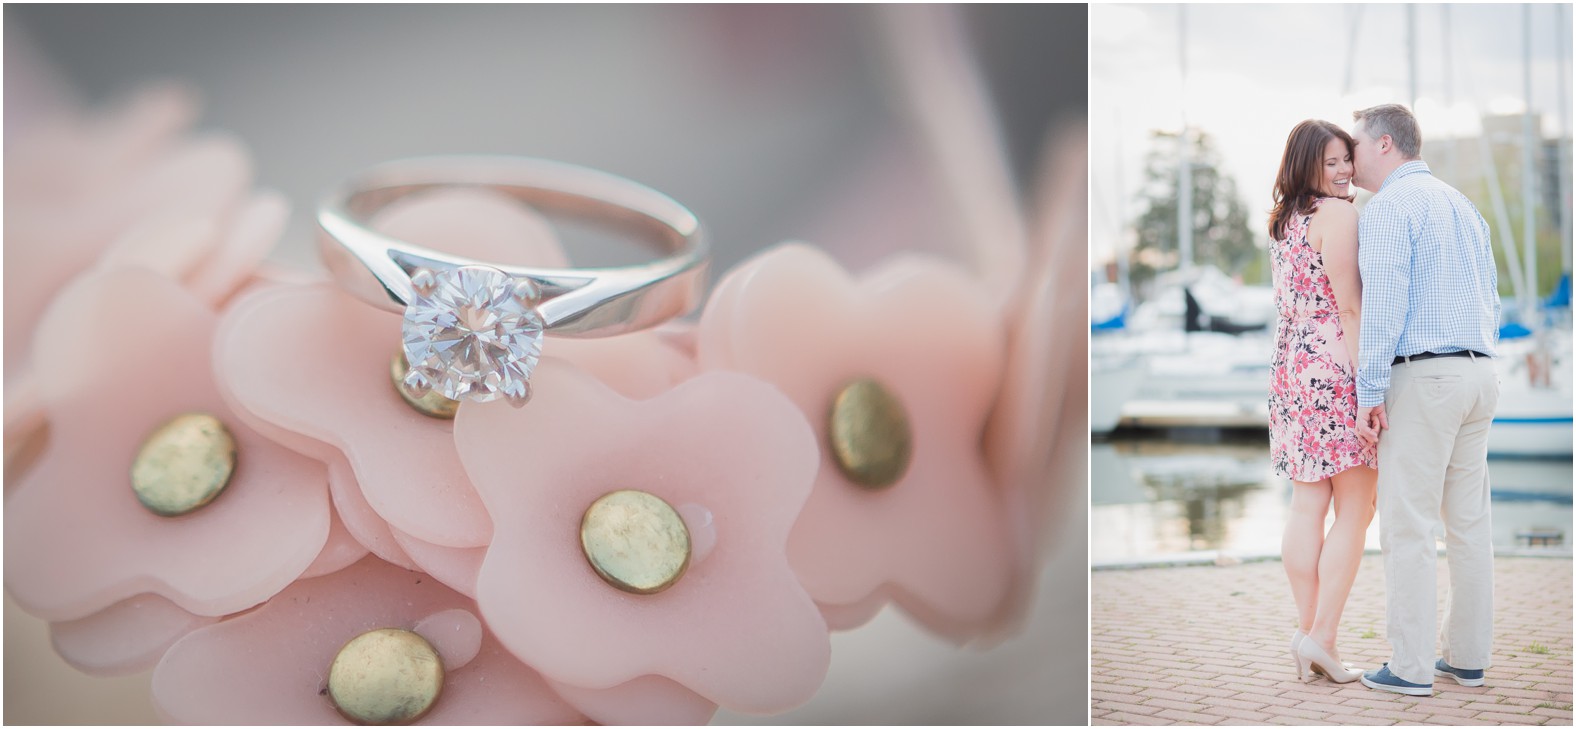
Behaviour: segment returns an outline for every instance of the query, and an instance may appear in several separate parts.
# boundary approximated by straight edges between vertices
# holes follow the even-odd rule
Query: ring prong
[[[505,396],[510,405],[516,408],[520,408],[528,403],[532,395],[532,389],[529,382],[524,382],[520,393],[508,393]]]
[[[518,280],[514,283],[513,290],[513,296],[518,300],[529,305],[534,305],[540,300],[542,292],[540,287],[533,279],[523,278]]]
[[[430,296],[436,286],[436,280],[432,270],[425,268],[416,268],[411,275],[411,283],[413,288],[416,293],[422,296]]]
[[[406,394],[415,399],[419,399],[431,391],[431,379],[420,370],[412,367],[403,379],[401,384]]]

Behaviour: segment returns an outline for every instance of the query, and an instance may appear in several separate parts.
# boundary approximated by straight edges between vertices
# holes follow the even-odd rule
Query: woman
[[[1361,289],[1357,260],[1357,213],[1351,201],[1353,137],[1330,122],[1311,120],[1298,124],[1289,135],[1272,195],[1276,203],[1269,220],[1278,323],[1269,402],[1272,460],[1276,473],[1294,481],[1291,512],[1283,537],[1282,556],[1298,611],[1299,629],[1293,634],[1291,649],[1300,677],[1305,681],[1311,670],[1343,684],[1362,675],[1342,665],[1335,644],[1340,617],[1357,573],[1367,528],[1373,518],[1376,480],[1375,451],[1356,436],[1355,366],[1359,336]],[[1327,535],[1323,525],[1333,499],[1335,519]]]

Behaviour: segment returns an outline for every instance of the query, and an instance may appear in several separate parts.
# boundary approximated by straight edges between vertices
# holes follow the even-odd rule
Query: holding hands
[[[1356,427],[1359,438],[1369,445],[1376,445],[1379,439],[1381,431],[1389,429],[1384,403],[1371,407],[1360,407],[1357,412]]]

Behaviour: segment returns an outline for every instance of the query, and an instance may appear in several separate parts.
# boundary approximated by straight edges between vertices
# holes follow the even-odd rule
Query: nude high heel
[[[1291,654],[1294,664],[1299,666],[1299,678],[1304,670],[1297,653],[1297,649],[1300,642],[1307,639],[1307,635],[1298,628],[1294,630],[1290,645]],[[1308,667],[1306,670],[1317,676],[1324,675],[1322,668],[1316,664]],[[1342,663],[1349,669],[1350,665]]]
[[[1289,646],[1292,659],[1298,670],[1300,680],[1304,674],[1304,665],[1301,660],[1298,651],[1299,644],[1307,637],[1299,628],[1294,630]]]
[[[1299,677],[1306,682],[1307,671],[1321,672],[1334,683],[1350,683],[1362,676],[1362,671],[1351,669],[1331,658],[1317,642],[1305,637],[1297,646]]]

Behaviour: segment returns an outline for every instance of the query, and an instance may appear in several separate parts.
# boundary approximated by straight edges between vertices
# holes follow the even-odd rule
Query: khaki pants
[[[1389,667],[1393,674],[1411,683],[1432,684],[1436,634],[1440,636],[1442,654],[1448,664],[1461,669],[1487,669],[1490,665],[1493,612],[1493,554],[1491,541],[1490,486],[1486,460],[1488,433],[1500,392],[1492,359],[1481,357],[1444,357],[1394,365],[1385,404],[1390,429],[1381,434],[1378,453],[1378,503],[1387,595],[1387,636],[1393,649]],[[1437,630],[1435,527],[1443,521],[1450,586],[1444,631]]]

